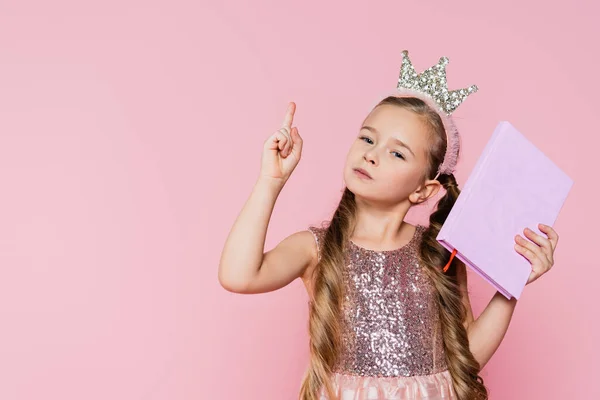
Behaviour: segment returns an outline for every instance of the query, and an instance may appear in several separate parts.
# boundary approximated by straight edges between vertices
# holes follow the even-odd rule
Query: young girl
[[[458,157],[458,134],[449,115],[475,88],[453,94],[445,89],[445,57],[437,65],[418,75],[413,71],[406,50],[398,90],[377,104],[364,120],[348,153],[344,169],[345,189],[338,207],[329,223],[291,234],[270,251],[263,253],[266,232],[275,201],[300,159],[303,142],[296,127],[291,127],[296,105],[290,102],[282,127],[265,142],[260,175],[250,197],[235,222],[224,247],[219,268],[219,283],[228,290],[239,293],[260,293],[280,289],[299,277],[305,285],[310,299],[310,363],[301,386],[300,399],[362,400],[373,399],[488,399],[488,393],[479,372],[497,349],[508,327],[516,302],[497,292],[481,315],[475,320],[470,306],[465,265],[436,241],[436,237],[460,192],[453,173]],[[525,228],[526,239],[517,234],[515,249],[532,263],[528,285],[550,269],[558,236],[551,227],[540,225],[547,238]],[[436,195],[442,187],[446,191],[429,218],[429,226],[411,225],[403,220],[410,208]]]

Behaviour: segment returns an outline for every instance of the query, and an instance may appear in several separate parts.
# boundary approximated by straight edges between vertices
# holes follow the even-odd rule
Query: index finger
[[[291,126],[292,124],[296,106],[294,102],[290,102],[288,106],[286,114],[283,122],[282,127],[285,127],[291,130]]]

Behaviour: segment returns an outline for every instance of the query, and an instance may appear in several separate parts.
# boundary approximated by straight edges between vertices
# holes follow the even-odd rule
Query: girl
[[[300,398],[304,400],[330,399],[353,400],[380,399],[488,399],[487,390],[479,373],[499,346],[508,327],[516,302],[497,292],[479,317],[474,320],[468,296],[466,266],[458,259],[453,257],[435,239],[460,192],[453,171],[458,155],[457,133],[444,107],[413,86],[413,90],[400,90],[379,102],[364,120],[348,153],[343,171],[345,186],[340,203],[329,223],[291,234],[270,251],[263,253],[266,231],[276,199],[301,158],[303,140],[292,124],[296,106],[290,102],[282,127],[267,139],[264,145],[260,175],[249,198],[235,222],[224,246],[219,267],[219,281],[225,289],[238,293],[263,293],[283,287],[301,277],[309,296],[310,363],[301,385]],[[532,269],[527,285],[551,269],[558,236],[552,228],[539,224],[547,239],[526,228],[523,233],[530,241],[516,234],[515,250],[531,261]],[[429,226],[411,225],[403,220],[410,208],[436,195],[441,188],[446,190],[429,219]]]

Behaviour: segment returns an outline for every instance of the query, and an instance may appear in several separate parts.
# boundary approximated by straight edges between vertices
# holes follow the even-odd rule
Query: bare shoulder
[[[307,286],[307,290],[309,289],[308,285],[312,276],[314,269],[320,260],[321,256],[321,251],[322,243],[325,232],[325,228],[313,226],[309,226],[306,231],[302,231],[302,233],[306,233],[309,239],[306,239],[310,242],[311,256],[311,263],[307,267],[302,278]]]

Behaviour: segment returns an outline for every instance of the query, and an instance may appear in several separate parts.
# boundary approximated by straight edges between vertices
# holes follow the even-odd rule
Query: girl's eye
[[[372,140],[368,137],[364,136],[360,136],[359,139],[365,141],[369,141],[366,143],[372,144]],[[395,158],[398,158],[405,159],[405,158],[401,153],[393,151],[392,154],[397,154],[400,156]]]

